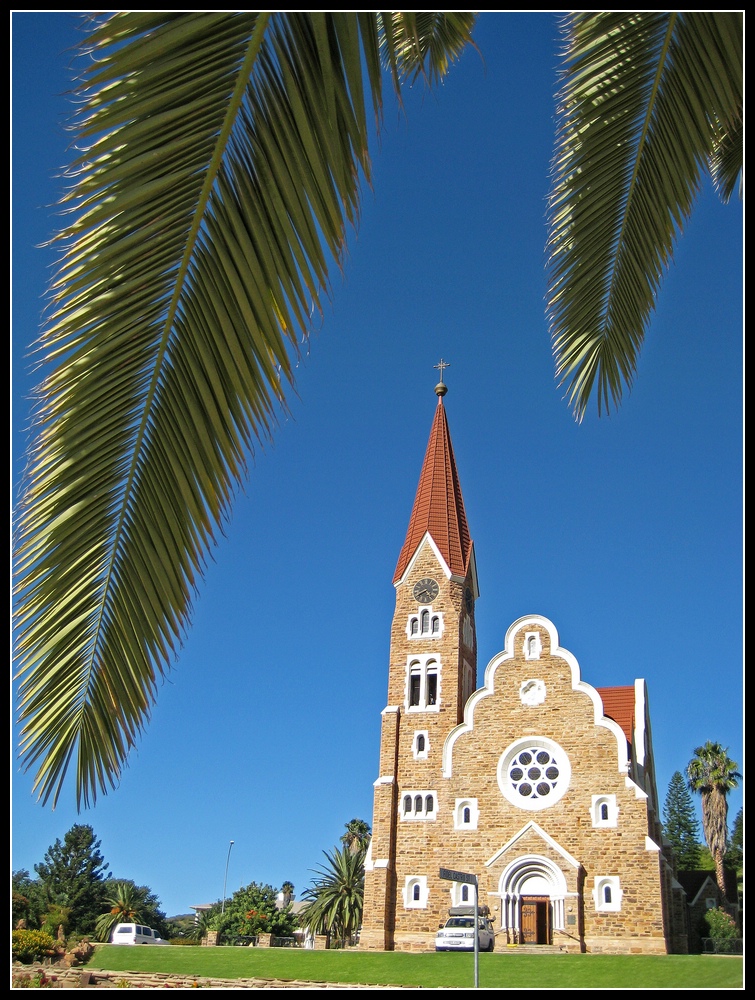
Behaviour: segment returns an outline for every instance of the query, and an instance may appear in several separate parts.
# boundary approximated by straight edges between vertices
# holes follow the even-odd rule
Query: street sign
[[[473,874],[456,871],[444,868],[440,868],[439,874],[439,878],[453,881],[477,885],[477,877]]]

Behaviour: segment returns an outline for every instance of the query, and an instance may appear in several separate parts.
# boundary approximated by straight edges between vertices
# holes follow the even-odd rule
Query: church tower
[[[474,612],[478,591],[476,565],[443,400],[447,391],[442,374],[445,363],[440,362],[441,379],[435,390],[438,400],[406,536],[393,577],[396,599],[391,634],[387,708],[383,709],[379,772],[375,785],[372,837],[365,882],[365,916],[360,937],[361,948],[389,950],[423,944],[437,927],[438,915],[427,908],[428,884],[424,865],[417,862],[436,850],[427,840],[436,833],[435,816],[454,805],[442,801],[442,751],[447,736],[463,719],[464,705],[476,687],[477,655]]]

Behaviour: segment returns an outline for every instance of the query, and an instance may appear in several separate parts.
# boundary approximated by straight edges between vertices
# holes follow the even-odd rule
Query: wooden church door
[[[545,945],[551,942],[550,898],[546,896],[522,896],[521,901],[520,918],[521,944],[532,944]]]

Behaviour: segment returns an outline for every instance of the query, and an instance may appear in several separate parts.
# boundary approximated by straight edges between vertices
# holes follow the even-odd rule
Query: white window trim
[[[401,793],[399,805],[399,816],[402,821],[413,822],[419,821],[420,822],[435,821],[437,817],[438,803],[438,799],[437,792],[431,789],[406,789]],[[415,800],[417,796],[421,796],[422,800],[422,812],[415,812]],[[427,796],[432,796],[433,802],[433,807],[431,811],[426,811]],[[412,806],[410,811],[405,811],[405,798],[411,797]]]
[[[456,799],[454,811],[454,829],[470,831],[478,828],[479,813],[478,802],[476,798],[466,798]],[[463,813],[465,808],[470,808],[470,823],[463,823]]]
[[[407,657],[405,697],[405,709],[408,713],[427,712],[439,712],[441,699],[441,660],[435,653]],[[420,688],[419,705],[410,705],[411,677],[416,671],[420,675]],[[436,697],[435,704],[427,704],[428,675],[433,672],[436,677]]]
[[[595,828],[614,828],[618,826],[618,820],[619,810],[615,793],[604,795],[593,795],[591,808],[592,826]],[[608,819],[603,819],[601,815],[603,805],[608,806]]]
[[[524,637],[523,648],[524,655],[526,660],[534,660],[539,659],[542,651],[542,643],[539,631],[530,631],[525,633]]]
[[[415,760],[424,760],[428,759],[430,743],[429,740],[429,735],[427,730],[419,730],[414,733],[412,744],[412,753]],[[420,751],[417,747],[419,736],[424,737],[424,749]]]
[[[476,887],[474,884],[466,883],[452,882],[451,887],[451,894],[452,906],[474,905]],[[468,890],[468,899],[464,900],[462,896],[465,885]]]
[[[596,911],[601,912],[619,912],[621,909],[621,905],[623,893],[620,885],[620,881],[619,877],[613,876],[599,876],[594,879],[593,897]],[[606,903],[604,899],[604,892],[607,887],[611,889],[611,903]]]
[[[504,751],[499,760],[497,771],[499,788],[504,796],[512,805],[527,811],[539,811],[555,805],[564,795],[569,788],[571,777],[571,764],[564,750],[554,741],[545,737],[534,736],[517,740]],[[542,797],[534,798],[523,795],[513,787],[509,774],[509,768],[514,758],[523,751],[530,748],[547,750],[558,764],[559,776],[552,793]]]
[[[407,909],[427,908],[429,893],[427,882],[427,876],[412,875],[406,877],[402,892],[404,907]],[[418,884],[420,891],[420,897],[417,901],[413,897],[413,890]]]
[[[409,615],[407,620],[406,631],[408,639],[413,640],[423,640],[440,638],[443,634],[444,630],[444,613],[439,611],[434,611],[432,605],[421,605],[416,613]],[[423,612],[427,612],[431,628],[427,631],[422,631],[420,626]],[[438,629],[432,632],[432,623],[434,619],[438,619]],[[413,633],[412,628],[412,622],[417,622],[417,630]]]

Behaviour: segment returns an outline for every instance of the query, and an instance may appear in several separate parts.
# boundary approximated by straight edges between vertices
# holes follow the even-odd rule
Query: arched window
[[[417,618],[413,617],[410,621],[410,634],[413,636],[418,634],[419,630],[419,624]]]
[[[477,799],[473,798],[464,798],[455,800],[453,818],[454,816],[454,829],[459,830],[476,830],[478,826],[479,811]]]
[[[421,631],[423,635],[429,632],[429,611],[425,609],[421,613]]]
[[[421,703],[422,673],[418,666],[412,668],[410,675],[409,694],[409,703],[410,707],[419,707]]]
[[[618,821],[619,811],[617,799],[615,794],[592,795],[591,811],[592,825],[596,828],[604,827],[607,828],[614,828],[618,826]]]
[[[597,911],[603,911],[618,912],[621,910],[622,896],[623,895],[619,878],[615,876],[605,876],[601,877],[596,877],[593,893],[594,904]]]
[[[437,798],[434,791],[426,790],[414,790],[404,792],[401,801],[400,819],[408,821],[434,821],[436,817],[436,810]]]
[[[418,734],[416,742],[416,749],[419,754],[425,750],[426,742],[424,734]]]
[[[437,656],[426,656],[412,657],[407,664],[408,673],[407,686],[407,708],[422,711],[434,707],[439,704],[440,684],[440,667]]]
[[[463,884],[461,888],[461,902],[465,903],[469,901],[469,884]]]
[[[440,620],[437,615],[432,618],[432,633],[437,635],[440,631]]]
[[[412,897],[415,902],[419,902],[421,898],[421,889],[419,883],[415,882],[413,886],[412,893]]]

